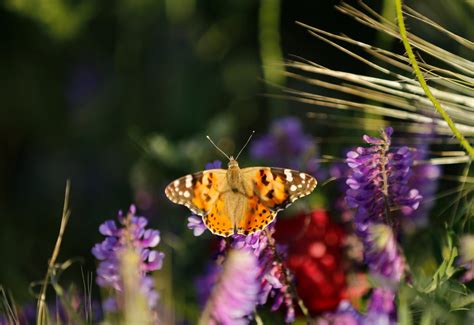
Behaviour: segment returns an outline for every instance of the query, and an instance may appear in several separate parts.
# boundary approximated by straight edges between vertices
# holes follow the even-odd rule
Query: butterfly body
[[[182,177],[169,184],[164,192],[172,202],[186,206],[193,212],[203,217],[203,222],[212,233],[227,237],[233,234],[242,234],[247,235],[263,229],[274,220],[277,212],[284,209],[297,199],[312,193],[318,182],[310,175],[290,169],[261,167],[240,168],[236,160],[230,157],[228,169],[211,169]]]

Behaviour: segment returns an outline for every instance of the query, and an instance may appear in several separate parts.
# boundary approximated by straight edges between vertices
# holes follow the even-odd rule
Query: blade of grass
[[[48,324],[48,316],[46,302],[46,293],[49,281],[54,273],[55,264],[59,253],[62,241],[63,236],[68,222],[70,214],[69,205],[70,181],[67,179],[65,190],[65,195],[62,215],[60,228],[59,232],[53,252],[48,264],[48,269],[42,284],[40,294],[38,298],[37,307],[37,325]]]

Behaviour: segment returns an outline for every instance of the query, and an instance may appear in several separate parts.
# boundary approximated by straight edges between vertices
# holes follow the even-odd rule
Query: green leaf
[[[474,294],[469,294],[471,295],[464,296],[454,300],[451,304],[451,306],[452,310],[456,310],[465,309],[465,307],[473,303],[474,303]]]
[[[457,248],[453,244],[453,232],[448,230],[447,235],[447,246],[443,250],[443,261],[435,273],[429,285],[422,289],[421,290],[422,292],[429,293],[434,291],[441,285],[446,281],[451,278],[453,274],[458,270],[454,265],[455,258],[458,256],[458,252]]]

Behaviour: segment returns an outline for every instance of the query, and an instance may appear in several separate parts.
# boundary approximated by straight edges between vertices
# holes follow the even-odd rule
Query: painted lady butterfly
[[[285,209],[294,201],[311,193],[317,185],[316,179],[308,174],[294,170],[281,168],[259,167],[253,167],[240,169],[236,159],[229,157],[228,169],[212,169],[199,172],[182,177],[169,184],[165,190],[166,195],[172,202],[186,206],[194,213],[203,217],[204,224],[212,233],[226,237],[236,233],[247,235],[263,229],[273,221],[278,211]]]

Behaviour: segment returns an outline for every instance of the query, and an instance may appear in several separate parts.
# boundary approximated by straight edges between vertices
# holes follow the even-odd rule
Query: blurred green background
[[[328,45],[318,42],[294,22],[299,21],[333,32],[349,34],[356,29],[358,38],[369,43],[383,42],[375,32],[336,12],[333,6],[340,1],[216,0],[121,0],[117,1],[5,0],[0,7],[1,48],[0,57],[0,282],[13,292],[17,301],[33,300],[27,289],[31,282],[42,278],[58,231],[66,178],[71,180],[71,217],[59,260],[83,256],[83,268],[90,272],[96,267],[89,250],[101,237],[96,229],[101,222],[114,216],[118,209],[126,209],[131,202],[136,202],[141,213],[151,218],[151,224],[159,228],[170,248],[182,247],[182,236],[192,240],[192,235],[186,229],[186,210],[171,205],[163,196],[164,186],[177,176],[203,168],[207,161],[221,158],[204,137],[209,133],[231,154],[253,130],[263,133],[273,117],[289,114],[303,116],[311,107],[270,98],[264,95],[275,92],[271,84],[289,85],[278,72],[284,60],[296,55],[336,69],[364,72],[366,67]],[[420,10],[438,22],[445,23],[443,16],[450,10],[463,19],[448,21],[447,28],[468,36],[469,14],[462,11],[463,5],[433,10],[425,2]],[[332,131],[328,125],[308,125],[307,130],[317,137],[330,136]],[[177,256],[187,262],[176,262],[183,267],[208,256],[205,250],[203,255]],[[64,276],[80,280],[80,267],[75,267]],[[384,4],[378,1],[368,1],[369,5],[380,12]]]

